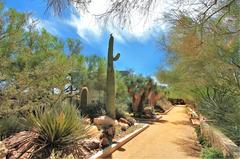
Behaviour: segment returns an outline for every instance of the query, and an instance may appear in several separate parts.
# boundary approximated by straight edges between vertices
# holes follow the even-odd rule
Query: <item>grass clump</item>
[[[219,150],[213,147],[212,146],[210,142],[208,141],[206,137],[205,137],[201,134],[201,130],[200,126],[196,126],[198,127],[195,127],[195,131],[197,135],[199,143],[200,144],[202,145],[201,156],[202,159],[224,159],[224,157],[223,153]]]
[[[201,134],[201,131],[200,126],[196,126],[198,127],[195,127],[195,132],[196,132],[199,143],[200,144],[204,147],[211,147],[211,145],[209,141]]]
[[[201,153],[201,158],[204,159],[224,159],[223,153],[219,150],[215,148],[211,147],[206,147],[205,149],[204,147]]]

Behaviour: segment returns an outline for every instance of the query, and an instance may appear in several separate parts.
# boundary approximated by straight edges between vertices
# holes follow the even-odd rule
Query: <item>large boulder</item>
[[[6,156],[8,152],[8,150],[3,142],[0,141],[0,158],[4,159]]]
[[[115,125],[115,120],[114,120],[111,118],[107,116],[101,116],[97,118],[95,118],[93,119],[93,123],[96,125]]]

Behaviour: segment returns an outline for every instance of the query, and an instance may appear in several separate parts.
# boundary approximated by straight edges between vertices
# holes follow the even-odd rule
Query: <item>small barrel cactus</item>
[[[88,102],[88,92],[89,92],[87,87],[83,87],[81,90],[80,97],[80,106],[81,108],[85,106],[87,106]]]
[[[107,103],[106,107],[107,115],[114,119],[115,119],[116,115],[115,100],[115,77],[114,66],[113,62],[118,60],[120,56],[120,53],[116,53],[118,54],[114,57],[113,58],[113,54],[114,38],[111,33],[110,36],[108,50],[108,55],[107,72],[107,87],[106,89]]]

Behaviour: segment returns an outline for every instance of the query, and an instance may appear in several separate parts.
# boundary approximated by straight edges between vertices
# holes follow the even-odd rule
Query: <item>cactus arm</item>
[[[120,53],[116,53],[118,54],[113,58],[113,61],[117,61],[120,57]]]

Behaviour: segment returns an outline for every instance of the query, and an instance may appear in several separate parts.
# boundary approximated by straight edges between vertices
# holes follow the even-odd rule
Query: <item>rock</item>
[[[115,125],[119,125],[119,123],[116,119],[115,121]]]
[[[92,125],[92,127],[91,125],[87,133],[87,135],[89,135],[91,137],[95,137],[99,135],[100,133],[100,132],[97,127],[97,126]]]
[[[155,118],[156,121],[158,121],[163,117],[160,115],[156,115]]]
[[[119,124],[121,128],[122,131],[126,131],[128,129],[129,125],[125,123],[119,122]]]
[[[119,122],[127,124],[130,126],[131,124],[129,121],[123,118],[121,118],[120,117]]]
[[[0,141],[0,158],[5,158],[8,152],[8,150],[3,142]]]
[[[154,108],[157,112],[164,113],[165,112],[163,108],[158,104],[157,103],[154,107]]]
[[[85,146],[91,150],[98,149],[100,146],[100,141],[96,140],[97,139],[93,139],[91,140],[85,140],[84,142],[84,146]]]
[[[101,139],[100,143],[102,148],[104,148],[110,145],[109,139],[105,137]]]
[[[127,129],[127,126],[121,126],[121,130],[124,131],[128,130]]]
[[[90,125],[91,123],[91,119],[90,118],[86,118],[85,120],[84,118],[84,123]]]
[[[107,137],[112,139],[113,137],[114,139],[115,132],[115,128],[116,127],[112,126],[106,129],[105,130],[107,134]]]
[[[155,115],[152,109],[152,107],[145,107],[144,109],[144,113],[147,118],[154,118],[154,114]]]
[[[112,125],[105,125],[101,128],[103,128],[102,133],[100,136],[100,139],[101,147],[104,148],[110,145],[111,144],[113,139],[115,135],[115,127]]]
[[[111,118],[107,116],[101,116],[97,118],[94,118],[93,122],[95,123],[93,124],[100,125],[114,125],[115,123],[115,121]]]
[[[126,118],[131,125],[130,126],[134,125],[136,122],[137,121],[133,118],[131,117],[127,117],[129,118]]]
[[[34,152],[36,150],[33,144],[32,143],[33,140],[38,137],[38,134],[34,132],[28,131],[23,131],[18,133],[17,133],[3,140],[3,141],[7,148],[8,147],[9,147],[7,157],[13,159],[11,158],[16,158],[23,159],[30,158],[33,151]],[[21,154],[23,155],[21,157],[17,157]],[[26,152],[25,150],[27,147],[28,151]]]

